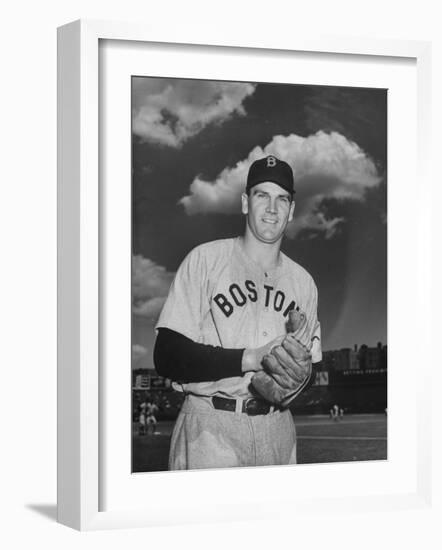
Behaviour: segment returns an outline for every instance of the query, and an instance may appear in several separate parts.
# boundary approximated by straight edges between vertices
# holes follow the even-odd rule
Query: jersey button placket
[[[268,326],[270,314],[270,301],[267,306],[264,307],[264,317],[263,315],[264,324],[262,332],[262,336],[265,340],[267,342],[269,333]],[[264,272],[264,284],[268,285],[269,283],[269,276],[268,272]]]
[[[268,281],[269,276],[268,272],[264,272],[264,280],[266,284]],[[267,331],[263,331],[262,335],[266,338],[268,335]],[[268,305],[266,308],[265,306],[265,311],[266,317],[269,310]]]
[[[268,308],[265,305],[265,298],[264,293],[255,305],[256,307],[255,312],[256,310],[256,346],[264,345],[267,341],[263,341],[263,336],[265,339],[267,332],[262,330],[266,325],[266,320]],[[267,273],[261,273],[261,275],[257,278],[259,287],[263,290],[266,283]],[[264,323],[264,327],[262,326]]]

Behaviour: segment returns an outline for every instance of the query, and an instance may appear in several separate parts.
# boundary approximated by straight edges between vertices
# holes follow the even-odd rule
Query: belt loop
[[[236,398],[235,401],[235,413],[240,413],[242,412],[243,400],[238,398]]]

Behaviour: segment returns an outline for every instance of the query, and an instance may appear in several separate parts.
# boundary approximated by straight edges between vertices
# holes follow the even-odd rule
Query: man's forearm
[[[219,347],[197,343],[183,335],[167,328],[159,328],[154,350],[154,364],[159,375],[184,383],[195,382],[215,381],[225,378],[242,376],[244,372],[243,367],[243,355],[244,349],[226,349]]]

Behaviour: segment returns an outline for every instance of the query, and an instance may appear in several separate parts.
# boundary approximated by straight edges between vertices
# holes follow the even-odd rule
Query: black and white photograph
[[[438,3],[337,2],[226,1],[218,5],[199,0],[158,2],[51,1],[4,4],[2,126],[6,151],[2,158],[2,352],[4,431],[2,460],[3,548],[118,549],[122,546],[188,550],[264,550],[292,546],[328,550],[441,548],[442,487],[442,413],[437,394],[442,382],[437,356],[441,306],[440,155],[442,39]]]
[[[387,89],[268,83],[218,81],[132,76],[132,472],[144,472],[378,460],[387,460]]]

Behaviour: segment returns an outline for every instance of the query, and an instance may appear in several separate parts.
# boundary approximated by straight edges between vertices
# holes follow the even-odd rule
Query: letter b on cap
[[[272,167],[276,166],[276,158],[274,156],[270,156],[268,157],[267,158],[267,167]]]

